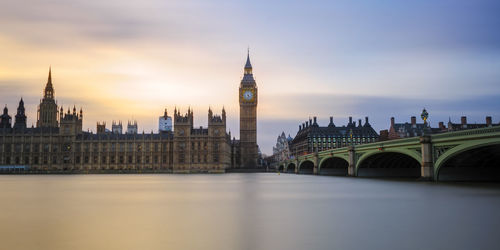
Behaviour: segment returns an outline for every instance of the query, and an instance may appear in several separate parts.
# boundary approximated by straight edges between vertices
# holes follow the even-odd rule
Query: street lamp
[[[421,117],[424,122],[423,134],[425,135],[428,126],[427,121],[429,114],[426,110],[425,108],[424,108],[421,114]]]

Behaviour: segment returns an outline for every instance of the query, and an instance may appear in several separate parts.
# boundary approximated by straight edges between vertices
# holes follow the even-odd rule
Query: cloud
[[[95,121],[136,119],[145,130],[156,129],[157,118],[166,106],[170,111],[176,105],[186,109],[190,104],[195,110],[195,123],[205,126],[207,106],[220,108],[225,105],[229,119],[229,129],[238,138],[238,100],[237,93],[247,46],[250,45],[252,61],[259,91],[259,142],[264,152],[269,152],[277,135],[283,130],[293,136],[300,122],[315,114],[323,123],[333,114],[336,123],[344,124],[350,114],[356,119],[368,116],[377,130],[386,129],[391,115],[402,121],[408,120],[411,115],[418,115],[425,106],[431,115],[431,122],[467,115],[473,120],[482,121],[485,115],[497,116],[499,104],[495,100],[500,94],[500,33],[496,31],[500,25],[500,2],[491,0],[467,1],[387,1],[374,3],[363,1],[311,1],[306,4],[301,1],[179,1],[149,0],[145,1],[33,0],[20,1],[9,0],[1,2],[0,15],[0,100],[13,108],[22,94],[27,104],[29,120],[36,116],[36,108],[46,81],[48,65],[52,65],[56,96],[60,104],[84,106],[84,127],[95,128]]]

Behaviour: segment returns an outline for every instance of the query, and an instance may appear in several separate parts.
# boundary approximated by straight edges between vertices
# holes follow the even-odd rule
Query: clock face
[[[253,93],[250,91],[245,91],[243,95],[244,99],[247,100],[251,100],[253,97]]]

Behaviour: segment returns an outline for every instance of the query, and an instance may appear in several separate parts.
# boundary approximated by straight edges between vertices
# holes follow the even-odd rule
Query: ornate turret
[[[24,129],[27,127],[26,122],[26,118],[24,104],[22,97],[17,108],[17,113],[15,117],[15,121],[14,128],[17,129]]]
[[[255,86],[255,81],[253,77],[252,67],[249,56],[249,52],[248,50],[247,57],[247,58],[244,69],[244,75],[241,83],[242,87],[243,85],[248,86]]]
[[[225,123],[226,121],[226,112],[224,107],[223,106],[222,113],[222,118]]]
[[[186,114],[185,115],[181,115],[179,110],[176,109],[177,113],[175,113],[174,118],[174,131],[177,137],[178,136],[189,136],[193,127],[193,113],[192,111],[189,107],[188,110]]]
[[[244,69],[244,74],[252,74],[252,67],[249,56],[249,50],[248,48],[247,54],[247,58],[246,63]]]
[[[2,116],[0,116],[0,128],[11,128],[11,116],[8,115],[8,110],[7,105],[5,105]]]
[[[54,89],[52,84],[51,73],[51,67],[49,67],[49,71],[48,80],[46,84],[46,86],[44,90],[44,99],[54,99],[54,94],[55,96]]]
[[[66,114],[64,114],[63,107],[60,108],[60,133],[67,135],[74,135],[82,133],[82,117],[77,114],[76,112],[76,108],[74,105],[73,112],[72,114],[71,112],[69,106]]]
[[[44,91],[43,98],[40,103],[38,108],[37,117],[37,127],[58,127],[58,117],[57,115],[58,111],[57,104],[54,98],[55,97],[55,93],[52,82],[51,72],[51,68],[49,68],[49,73],[47,82]]]

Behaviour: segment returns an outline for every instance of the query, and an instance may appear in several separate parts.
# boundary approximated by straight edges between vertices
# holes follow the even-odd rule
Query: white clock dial
[[[251,100],[253,97],[253,93],[250,91],[245,91],[243,95],[245,100]]]

